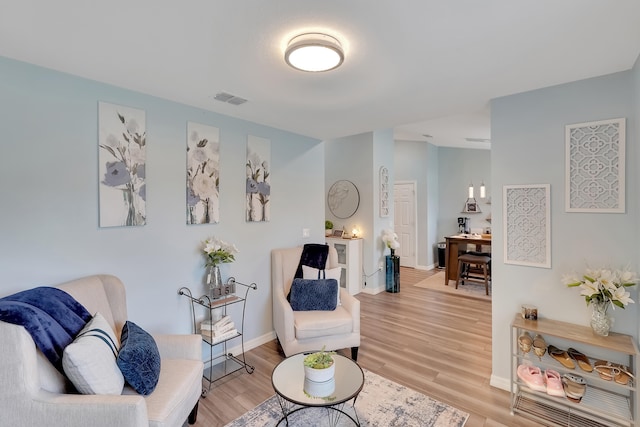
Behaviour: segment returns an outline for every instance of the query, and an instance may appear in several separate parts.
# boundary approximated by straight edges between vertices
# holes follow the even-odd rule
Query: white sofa
[[[0,322],[0,414],[0,424],[10,426],[86,427],[163,426],[182,426],[188,418],[192,425],[196,420],[198,402],[202,391],[203,364],[201,358],[201,339],[199,335],[154,335],[161,357],[161,371],[156,389],[149,396],[140,396],[126,385],[122,395],[85,395],[68,393],[68,384],[64,378],[36,347],[29,333],[21,326]],[[127,318],[126,300],[124,286],[118,278],[110,275],[96,275],[79,279],[56,286],[70,294],[92,314],[100,312],[112,326],[118,337]]]
[[[300,259],[303,250],[302,246],[298,247],[272,250],[272,286],[273,324],[277,337],[286,356],[306,351],[320,350],[326,346],[326,350],[334,350],[346,348],[351,348],[352,358],[356,361],[360,340],[360,301],[350,294],[343,288],[339,288],[341,303],[334,311],[293,311],[287,299]],[[337,253],[334,247],[330,247],[325,269],[338,267]]]

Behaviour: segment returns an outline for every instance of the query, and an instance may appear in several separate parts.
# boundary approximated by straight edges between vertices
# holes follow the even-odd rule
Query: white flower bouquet
[[[399,248],[400,245],[398,241],[398,237],[396,233],[392,230],[390,229],[385,229],[387,230],[383,230],[382,239],[387,248],[392,249],[390,250],[394,251]]]
[[[223,263],[229,263],[235,261],[235,254],[239,253],[239,250],[234,245],[213,237],[208,239],[203,242],[204,248],[204,252],[206,256],[206,266],[214,266]]]
[[[587,269],[581,277],[574,273],[562,276],[562,283],[570,287],[580,287],[581,290],[580,295],[584,296],[587,305],[592,304],[603,304],[607,305],[612,304],[623,309],[629,304],[634,302],[630,297],[630,293],[625,289],[637,284],[638,278],[637,273],[627,270],[614,270],[602,268],[600,269]]]

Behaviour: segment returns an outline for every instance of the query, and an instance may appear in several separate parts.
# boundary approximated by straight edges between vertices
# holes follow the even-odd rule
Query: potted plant
[[[326,220],[325,223],[325,236],[331,236],[334,224],[330,220]]]
[[[318,382],[323,382],[331,380],[334,376],[335,372],[335,364],[332,356],[336,353],[334,352],[329,352],[325,351],[325,347],[320,351],[306,355],[303,361],[305,374],[305,378],[311,381]]]

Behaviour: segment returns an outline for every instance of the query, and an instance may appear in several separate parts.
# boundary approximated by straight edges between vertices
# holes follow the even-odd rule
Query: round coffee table
[[[342,414],[351,419],[356,426],[360,425],[355,406],[356,400],[364,384],[364,373],[358,364],[352,360],[339,354],[333,355],[335,366],[335,375],[332,381],[324,383],[313,383],[305,380],[303,361],[304,357],[311,352],[307,352],[290,356],[279,363],[272,372],[272,385],[274,389],[284,416],[279,420],[278,425],[285,419],[288,427],[288,416],[295,412],[311,407],[324,407],[328,409],[328,413],[330,425],[336,426]],[[355,418],[343,411],[344,404],[352,399]]]

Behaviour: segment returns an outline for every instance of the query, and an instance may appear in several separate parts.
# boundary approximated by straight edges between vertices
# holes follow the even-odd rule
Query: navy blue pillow
[[[324,279],[314,280],[295,278],[292,283],[290,294],[290,305],[294,311],[307,311],[314,310],[331,311],[336,309],[338,288],[338,282],[334,279]]]
[[[121,335],[121,344],[120,351],[117,358],[117,364],[121,371],[126,382],[137,392],[143,395],[148,395],[153,392],[159,380],[160,368],[161,364],[159,351],[153,337],[133,322],[127,321],[124,326]]]

